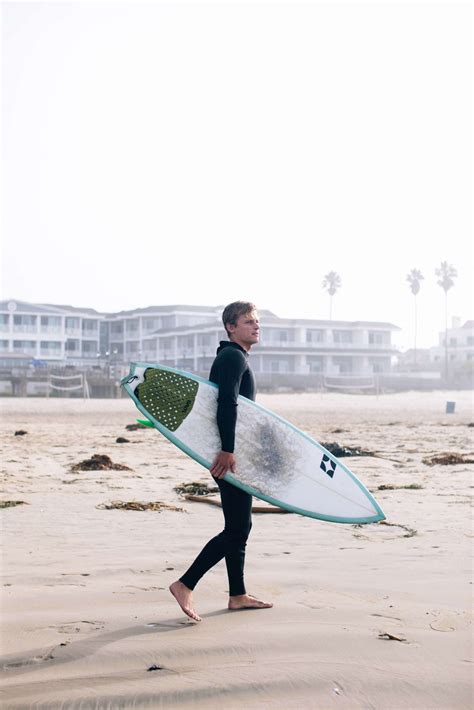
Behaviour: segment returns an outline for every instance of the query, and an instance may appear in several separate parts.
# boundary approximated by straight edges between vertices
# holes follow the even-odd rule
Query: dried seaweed
[[[414,483],[410,484],[403,485],[389,484],[382,484],[377,487],[377,490],[383,491],[384,490],[398,490],[402,489],[415,490],[423,489],[423,486],[421,484]]]
[[[405,538],[409,538],[417,535],[417,530],[413,529],[406,525],[400,524],[390,523],[386,521],[381,521],[377,524],[380,525],[395,527],[399,527],[407,532],[401,537]]]
[[[468,458],[464,455],[454,452],[444,452],[446,453],[437,454],[433,456],[424,458],[422,460],[423,463],[430,466],[437,465],[448,465],[465,464],[474,463],[474,459]]]
[[[198,496],[206,496],[215,493],[219,490],[217,486],[209,486],[208,482],[198,481],[187,483],[182,483],[174,487],[174,491],[181,495],[188,494]]]
[[[103,503],[96,506],[96,508],[108,510],[115,509],[141,511],[150,510],[160,512],[163,510],[168,510],[180,512],[186,512],[185,509],[159,501],[148,502],[132,501],[113,501],[109,504]]]
[[[95,454],[89,459],[84,460],[72,466],[71,471],[105,470],[133,470],[125,465],[113,463],[108,455]]]
[[[29,505],[24,501],[13,501],[7,500],[5,501],[0,501],[0,509],[18,506],[19,505],[25,504]]]
[[[377,455],[373,452],[356,447],[350,447],[344,446],[336,442],[327,442],[321,444],[324,448],[328,450],[330,453],[338,458],[354,456],[374,456]]]
[[[125,430],[131,431],[144,430],[148,428],[148,427],[142,424],[138,423],[132,423],[134,424],[129,424],[125,426]]]
[[[18,430],[13,434],[16,436],[22,436],[27,434],[28,432],[24,430]]]

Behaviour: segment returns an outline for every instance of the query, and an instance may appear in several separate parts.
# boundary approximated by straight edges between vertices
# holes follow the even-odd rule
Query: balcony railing
[[[40,357],[55,357],[59,359],[62,357],[62,353],[60,349],[41,348],[40,353]]]
[[[13,329],[13,333],[38,333],[38,329],[36,325],[28,325],[14,324]]]
[[[309,348],[314,350],[323,349],[359,350],[362,349],[391,349],[395,347],[392,343],[362,343],[332,342],[328,341],[320,342],[316,342],[278,341],[266,340],[262,339],[256,347],[268,348],[289,349],[307,349]]]

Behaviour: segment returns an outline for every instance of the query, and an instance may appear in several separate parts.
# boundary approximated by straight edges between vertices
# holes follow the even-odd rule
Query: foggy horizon
[[[218,305],[244,298],[282,318],[329,320],[329,297],[321,284],[326,273],[336,271],[343,282],[333,299],[332,320],[389,322],[403,329],[392,338],[404,350],[413,347],[414,301],[406,276],[414,268],[424,275],[418,296],[418,348],[435,346],[444,327],[445,292],[436,282],[435,270],[445,260],[459,273],[448,293],[448,319],[472,320],[472,131],[471,8],[469,3],[258,3],[214,3],[3,3],[3,219],[2,298],[115,312],[154,305]]]

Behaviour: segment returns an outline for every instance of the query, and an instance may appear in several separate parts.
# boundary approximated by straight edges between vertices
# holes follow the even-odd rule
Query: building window
[[[66,341],[65,348],[66,352],[72,353],[73,352],[77,352],[77,354],[80,350],[80,341],[77,339],[69,339]]]
[[[310,373],[321,373],[323,370],[323,357],[307,357],[307,363]]]
[[[319,343],[323,341],[323,331],[321,330],[307,330],[306,333],[306,342],[309,343]]]
[[[30,315],[20,315],[16,314],[14,317],[14,326],[22,326],[27,325],[32,326],[36,326],[36,316]]]
[[[135,319],[131,320],[126,320],[125,323],[125,327],[126,333],[135,333],[138,331],[139,327],[139,323],[138,319]]]
[[[9,350],[8,349],[9,341],[7,340],[0,340],[0,350],[5,351]]]
[[[82,350],[83,354],[92,355],[97,355],[98,350],[98,346],[97,341],[93,340],[83,340],[82,343]]]
[[[332,363],[338,370],[338,374],[351,374],[353,371],[353,365],[351,357],[332,357]]]
[[[66,317],[65,322],[65,326],[67,330],[79,330],[80,328],[80,319],[76,317]]]
[[[453,347],[455,347],[457,344],[457,338],[455,338],[451,337],[449,340],[449,345]]]
[[[97,331],[98,327],[98,321],[94,319],[83,319],[82,322],[82,329],[83,333],[94,333]]]
[[[118,335],[123,335],[123,322],[112,322],[110,325],[110,329],[111,335],[117,336]]]
[[[347,330],[333,330],[333,343],[352,343],[352,332]]]
[[[19,351],[27,351],[36,350],[36,342],[29,340],[13,340],[13,349]]]
[[[44,328],[55,329],[59,330],[61,327],[61,317],[53,316],[41,316],[41,327]]]
[[[161,323],[161,319],[157,317],[143,317],[142,320],[143,329],[149,333],[150,332],[160,329]]]
[[[369,331],[369,344],[385,345],[390,344],[390,332],[386,331]]]

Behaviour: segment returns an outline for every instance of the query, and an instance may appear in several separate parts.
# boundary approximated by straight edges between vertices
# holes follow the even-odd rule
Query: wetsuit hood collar
[[[241,346],[239,344],[232,341],[220,341],[220,344],[217,350],[217,354],[218,354],[225,348],[229,347],[237,349],[243,353],[244,355],[248,357],[248,352]]]

